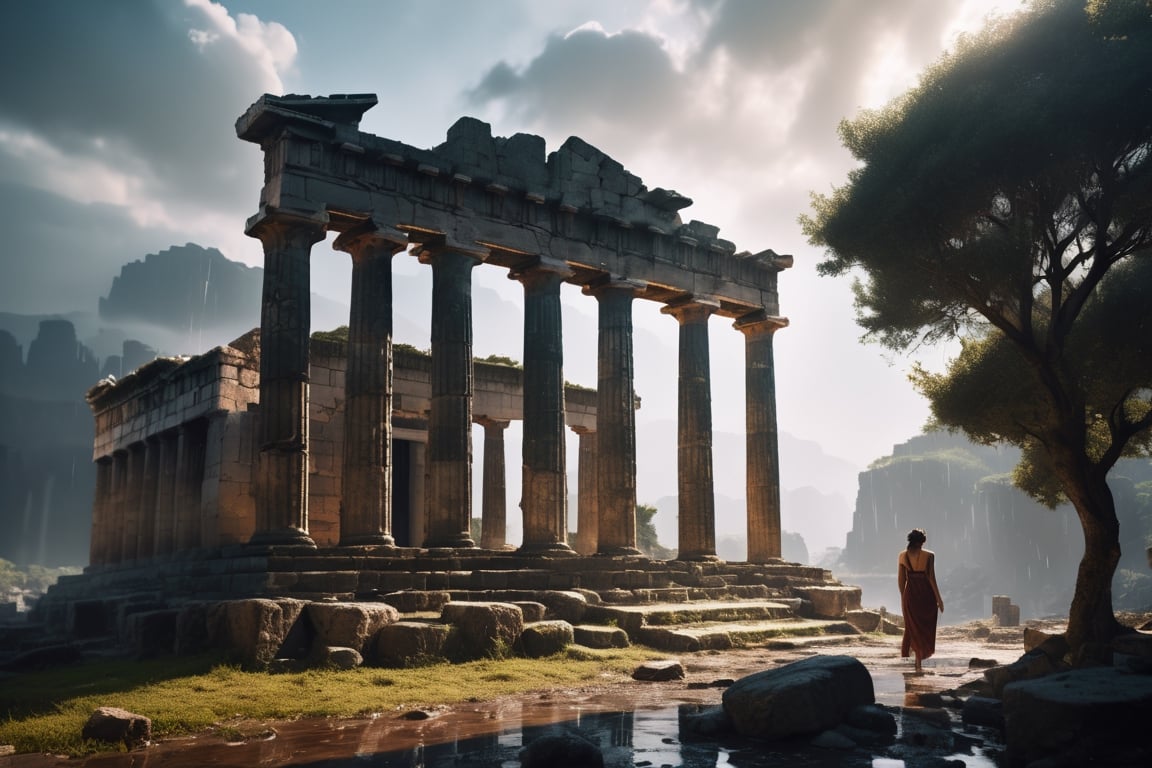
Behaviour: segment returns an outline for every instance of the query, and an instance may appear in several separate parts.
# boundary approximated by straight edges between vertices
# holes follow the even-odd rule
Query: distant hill
[[[108,295],[99,299],[99,317],[106,322],[141,322],[175,330],[242,326],[253,327],[259,320],[262,271],[228,259],[218,250],[189,243],[183,246],[175,246],[124,265],[118,276],[114,277]]]

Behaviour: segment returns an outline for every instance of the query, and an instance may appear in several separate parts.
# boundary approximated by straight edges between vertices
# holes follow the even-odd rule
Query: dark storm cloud
[[[209,28],[206,10],[178,3],[128,0],[113,2],[70,2],[62,0],[17,0],[4,3],[4,22],[0,30],[0,132],[24,133],[80,166],[89,161],[131,176],[144,196],[225,209],[243,203],[253,206],[255,190],[235,184],[237,167],[259,167],[258,151],[234,138],[233,120],[266,89],[270,79],[257,54],[228,39],[208,34],[197,43],[190,32]],[[24,169],[26,183],[42,185],[34,167]]]
[[[600,127],[599,133],[617,128],[637,132],[662,115],[676,98],[680,77],[658,38],[636,31],[608,34],[597,28],[581,28],[566,35],[549,37],[542,52],[519,72],[505,61],[494,65],[470,94],[475,104],[503,100],[515,118],[547,126]]]
[[[477,103],[499,103],[514,116],[553,130],[593,130],[603,136],[605,126],[613,126],[618,148],[666,140],[683,157],[711,146],[711,163],[717,147],[741,147],[729,159],[742,164],[758,154],[765,160],[837,148],[836,124],[860,111],[872,65],[892,47],[918,70],[939,53],[943,32],[962,0],[939,0],[929,3],[900,0],[698,0],[688,5],[687,20],[701,24],[700,38],[678,66],[658,37],[635,31],[608,34],[594,26],[549,39],[538,55],[522,68],[503,60],[491,67],[470,96]]]
[[[0,260],[0,312],[23,314],[66,313],[76,311],[96,313],[98,297],[108,293],[112,280],[124,263],[141,258],[170,244],[165,233],[136,226],[123,209],[101,204],[79,204],[53,194],[21,186],[0,183],[0,211],[6,223],[4,250]]]

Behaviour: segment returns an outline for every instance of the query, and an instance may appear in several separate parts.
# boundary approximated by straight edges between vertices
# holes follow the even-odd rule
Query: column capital
[[[392,227],[370,221],[340,234],[333,243],[333,248],[351,254],[354,259],[368,252],[374,248],[388,250],[393,254],[408,248],[408,239],[405,233]]]
[[[719,300],[713,298],[697,297],[690,297],[661,307],[660,312],[674,317],[682,324],[705,323],[712,314],[719,310],[720,306]]]
[[[751,336],[766,334],[772,334],[789,325],[789,318],[769,315],[764,311],[757,311],[738,318],[733,324],[734,329]]]
[[[629,293],[633,296],[647,289],[648,285],[647,281],[630,278],[613,277],[609,275],[585,285],[582,290],[584,294],[596,297],[608,293],[620,291]]]
[[[489,417],[485,415],[473,416],[473,422],[487,429],[490,428],[504,430],[510,425],[511,421],[507,419],[500,419]]]
[[[439,238],[430,242],[422,243],[412,250],[421,263],[430,264],[441,255],[451,253],[469,257],[478,262],[486,261],[490,253],[489,249],[475,244],[465,244],[446,238]]]
[[[259,212],[248,219],[245,226],[245,234],[263,241],[287,230],[305,231],[314,230],[308,234],[314,237],[309,244],[323,240],[329,223],[329,217],[326,211],[304,211],[264,206]]]
[[[590,426],[574,424],[569,426],[572,432],[580,436],[597,433],[595,427],[590,427]]]
[[[522,265],[511,269],[508,274],[509,279],[526,283],[544,278],[550,278],[562,281],[574,276],[574,272],[564,260],[552,258],[548,256],[541,255]]]

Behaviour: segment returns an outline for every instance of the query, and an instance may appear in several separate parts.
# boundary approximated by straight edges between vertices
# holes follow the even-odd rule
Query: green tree
[[[638,504],[636,509],[637,513],[637,548],[649,557],[656,559],[670,559],[676,555],[673,551],[659,543],[658,535],[653,522],[654,515],[659,511],[655,506],[644,504]]]
[[[840,123],[841,138],[861,164],[831,195],[813,195],[813,214],[800,219],[811,243],[827,249],[818,271],[827,276],[854,275],[857,317],[865,338],[902,352],[927,342],[961,338],[961,350],[942,375],[916,368],[911,378],[930,403],[935,422],[985,443],[1007,441],[1024,449],[1014,479],[1022,489],[1050,505],[1066,497],[1076,510],[1086,542],[1069,616],[1068,640],[1080,659],[1098,654],[1120,628],[1112,607],[1111,583],[1120,555],[1119,524],[1106,475],[1123,455],[1147,455],[1152,437],[1152,258],[1152,3],[1142,0],[1035,0],[1025,12],[993,22],[927,70],[916,87],[883,109]]]

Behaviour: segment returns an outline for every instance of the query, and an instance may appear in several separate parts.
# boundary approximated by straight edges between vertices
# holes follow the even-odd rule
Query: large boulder
[[[279,657],[306,605],[305,601],[284,598],[280,599],[247,599],[221,602],[213,605],[207,611],[207,630],[211,646],[224,648],[243,665],[249,667],[264,667],[275,658]]]
[[[347,647],[362,652],[371,645],[370,641],[382,627],[400,620],[398,610],[389,604],[373,602],[316,602],[307,604],[306,611],[315,632],[316,648],[335,647]]]
[[[115,707],[99,707],[91,715],[82,730],[82,739],[113,743],[122,743],[129,749],[146,744],[151,740],[152,723],[150,718]]]
[[[774,740],[815,733],[834,728],[846,719],[855,706],[875,703],[875,696],[871,676],[860,661],[850,656],[816,656],[739,679],[722,694],[723,707],[739,733],[747,736]]]
[[[1001,697],[1006,686],[1014,682],[1039,678],[1043,677],[1059,670],[1061,665],[1038,646],[1021,656],[1018,660],[1009,664],[988,669],[984,673],[984,677],[991,687],[991,696],[996,697]]]
[[[1017,763],[1029,763],[1046,758],[1059,756],[1072,764],[1152,765],[1152,746],[1146,729],[1152,720],[1152,676],[1128,673],[1111,666],[1073,670],[1007,685],[1003,693],[1005,736],[1009,757]]]
[[[457,631],[451,641],[449,653],[452,657],[463,660],[486,658],[503,658],[509,654],[522,633],[524,625],[522,610],[517,606],[509,603],[483,602],[450,602],[441,611],[441,620],[454,626]]]
[[[414,667],[445,660],[445,648],[452,629],[449,625],[428,622],[402,621],[383,626],[376,637],[374,652],[369,657],[369,662],[388,667]]]

